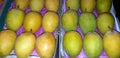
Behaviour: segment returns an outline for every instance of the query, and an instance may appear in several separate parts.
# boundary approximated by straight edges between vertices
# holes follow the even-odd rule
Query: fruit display
[[[58,47],[58,29],[59,25],[60,15],[58,12],[60,11],[59,6],[59,0],[54,0],[49,3],[48,2],[50,1],[38,0],[10,0],[6,1],[9,2],[11,1],[11,4],[8,10],[5,14],[5,21],[4,30],[1,30],[0,33],[0,58],[2,57],[11,58],[29,58],[33,57],[38,58],[55,58],[59,56],[56,56],[57,52],[55,52],[59,49],[55,49]],[[5,30],[11,30],[9,31],[3,31]],[[46,2],[46,5],[43,3]]]
[[[114,6],[112,5],[112,1],[110,0],[4,0],[4,3],[2,9],[0,9],[0,28],[1,26],[0,30],[0,58],[120,58],[120,27],[118,19],[115,14]],[[2,2],[3,4],[3,0],[0,0],[0,4]]]
[[[71,2],[71,0],[63,0],[62,9],[62,14],[60,24],[61,22],[60,29],[60,34],[59,38],[61,39],[60,46],[60,54],[62,58],[119,58],[120,56],[119,50],[120,43],[119,38],[120,40],[119,34],[120,36],[120,29],[118,25],[117,27],[116,18],[114,12],[114,8],[112,7],[111,0],[104,0],[106,1],[100,0],[79,0],[79,2],[78,4],[78,0],[75,0]],[[77,39],[74,38],[80,38],[74,35],[67,35],[67,34],[72,31],[74,31],[80,34],[82,38],[82,41],[77,40]],[[111,31],[111,33],[109,32],[110,33],[106,35],[107,32],[112,29],[118,30],[116,31],[118,32]],[[80,43],[84,45],[81,46],[78,46],[78,44]],[[70,10],[74,11],[74,14],[72,11],[70,14]],[[76,19],[78,21],[75,23]],[[78,47],[82,47],[80,48],[78,50]],[[75,40],[76,42],[74,42]],[[78,41],[80,42],[78,43]]]

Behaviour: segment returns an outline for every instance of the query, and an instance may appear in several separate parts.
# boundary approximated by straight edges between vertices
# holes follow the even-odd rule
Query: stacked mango
[[[112,5],[112,1],[110,0],[73,0],[63,0],[64,2],[62,7],[64,7],[63,10],[64,10],[63,13],[61,22],[62,26],[61,33],[62,34],[64,35],[61,35],[61,39],[64,39],[61,42],[61,48],[63,48],[61,54],[64,55],[65,58],[98,58],[108,58],[106,57],[113,58],[119,58],[120,56],[120,35],[119,37],[120,33],[117,30],[116,32],[115,18],[113,13],[111,13]]]
[[[45,58],[50,58],[55,57],[56,50],[58,38],[57,32],[58,33],[59,18],[60,20],[58,12],[59,10],[59,0],[13,0],[13,3],[11,3],[11,6],[6,14],[5,22],[5,26],[4,30],[0,31],[0,58],[2,57],[6,57],[13,54],[16,55],[17,58],[28,58],[30,56]],[[14,51],[13,52],[13,53],[10,52]]]

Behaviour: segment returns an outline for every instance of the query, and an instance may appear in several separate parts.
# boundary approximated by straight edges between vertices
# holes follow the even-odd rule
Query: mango
[[[67,9],[77,10],[75,11],[77,11],[79,7],[80,2],[79,4],[80,0],[66,0],[66,5]]]
[[[78,21],[78,16],[77,12],[73,10],[70,10],[68,11],[64,13],[63,12],[62,19],[62,26],[65,31],[77,30],[75,29],[77,29]]]
[[[5,57],[9,55],[13,49],[16,41],[17,36],[15,32],[10,30],[3,30],[1,31],[0,32],[0,58],[3,57]]]
[[[22,10],[26,10],[27,9],[29,4],[29,0],[14,0],[15,7],[21,9]]]
[[[54,54],[56,46],[56,40],[53,34],[51,33],[47,33],[49,32],[45,33],[44,33],[37,38],[36,44],[35,48],[36,46],[36,50],[38,54],[41,58],[52,58]]]
[[[60,4],[60,0],[45,0],[45,6],[48,11],[52,11],[57,12],[59,9]]]
[[[98,33],[94,32],[90,32],[86,34],[84,38],[83,45],[84,50],[86,54],[88,57],[89,58],[99,58],[100,54],[102,53],[103,47],[103,41],[101,36],[100,38],[100,35]]]
[[[104,13],[100,14],[97,18],[97,24],[99,31],[103,34],[105,34],[109,29],[110,28],[114,28],[114,16],[113,18],[112,14],[108,13]]]
[[[34,11],[40,12],[44,6],[45,2],[44,4],[44,0],[30,0],[30,8],[33,12]]]
[[[97,0],[96,3],[96,8],[99,14],[102,13],[109,12],[112,6],[112,0]]]
[[[17,39],[15,45],[15,51],[17,58],[28,58],[28,57],[32,52],[35,46],[36,38],[34,34],[30,32],[26,32],[21,34],[17,37]]]
[[[57,13],[49,11],[50,12],[45,13],[45,15],[43,17],[42,26],[45,32],[52,32],[56,30],[58,26],[59,22],[59,17]]]
[[[103,38],[104,48],[105,51],[109,58],[120,58],[120,33],[114,30],[108,30],[105,34]]]
[[[38,31],[41,26],[42,22],[42,16],[37,12],[32,11],[28,13],[25,15],[25,18],[23,24],[24,30],[30,32],[31,30],[33,34],[34,33]]]
[[[82,13],[79,17],[79,25],[81,29],[81,32],[82,30],[83,34],[87,34],[89,32],[95,31],[97,26],[97,21],[95,16],[91,13]]]
[[[96,5],[96,0],[81,0],[80,3],[80,7],[83,13],[84,12],[93,12],[94,9]]]
[[[81,35],[77,32],[75,31],[69,31],[65,33],[63,39],[63,47],[64,49],[71,58],[74,58],[79,55],[80,52],[82,48],[83,44]]]
[[[16,31],[22,26],[25,14],[24,11],[23,11],[19,9],[15,8],[16,9],[12,9],[7,12],[6,19],[6,24],[7,28],[11,30]]]

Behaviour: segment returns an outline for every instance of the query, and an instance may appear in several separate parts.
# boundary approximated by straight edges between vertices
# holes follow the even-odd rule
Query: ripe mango
[[[27,13],[24,20],[23,25],[23,26],[25,30],[26,31],[30,32],[32,30],[33,33],[37,32],[41,26],[42,22],[42,17],[39,13],[31,11],[32,12]]]
[[[23,10],[27,9],[27,8],[29,4],[29,0],[14,0],[15,7],[20,9]]]
[[[104,48],[105,51],[109,58],[120,58],[120,33],[114,30],[108,30],[105,34],[103,38]]]
[[[10,30],[4,30],[0,31],[0,58],[3,57],[5,57],[10,54],[10,53],[13,49],[16,41],[17,36],[15,32]]]
[[[45,0],[45,7],[46,7],[48,11],[52,11],[57,12],[59,8],[60,4],[59,6],[60,2],[60,0]]]
[[[17,58],[28,58],[28,57],[32,52],[35,46],[36,38],[34,34],[30,32],[26,32],[21,34],[17,37],[17,40],[15,44],[15,51]]]
[[[56,46],[56,41],[54,35],[51,34],[53,33],[44,33],[38,37],[36,43],[36,47],[35,45],[36,49],[36,50],[38,54],[40,57],[41,58],[52,58],[54,54]]]
[[[49,12],[46,13],[43,17],[42,26],[45,32],[51,32],[55,31],[58,26],[59,22],[59,17],[57,13],[49,11]]]

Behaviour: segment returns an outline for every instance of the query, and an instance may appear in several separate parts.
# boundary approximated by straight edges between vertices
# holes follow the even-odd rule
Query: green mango
[[[63,39],[63,47],[64,49],[71,58],[74,58],[79,55],[81,50],[82,50],[83,42],[82,41],[82,37],[78,32],[74,31],[69,31],[65,33]]]
[[[89,58],[98,58],[102,52],[103,48],[103,41],[101,36],[100,38],[100,35],[98,33],[94,32],[90,32],[86,34],[84,38],[83,45],[84,50],[86,54],[88,57]]]
[[[96,17],[91,13],[82,13],[79,17],[79,24],[81,29],[84,35],[85,34],[89,32],[94,31],[95,31],[97,26],[97,24]]]
[[[67,9],[72,9],[77,11],[79,7],[80,1],[81,0],[66,0],[66,5]]]
[[[112,0],[97,0],[96,4],[96,8],[99,14],[101,13],[108,12],[110,11],[112,4]]]
[[[77,12],[73,10],[70,10],[66,12],[62,15],[62,25],[65,31],[67,31],[76,30],[78,25],[78,16]]]
[[[105,34],[109,29],[110,28],[114,28],[114,17],[109,13],[102,13],[104,14],[100,14],[97,18],[97,24],[99,31],[103,34]]]
[[[30,0],[30,8],[33,12],[34,11],[40,12],[44,6],[44,0]]]
[[[6,24],[7,28],[11,30],[16,31],[21,27],[24,19],[25,14],[24,11],[23,11],[19,9],[15,8],[16,9],[12,9],[7,12],[6,19]]]
[[[81,7],[82,12],[93,12],[94,9],[96,4],[96,0],[81,0],[80,5],[80,9]]]

